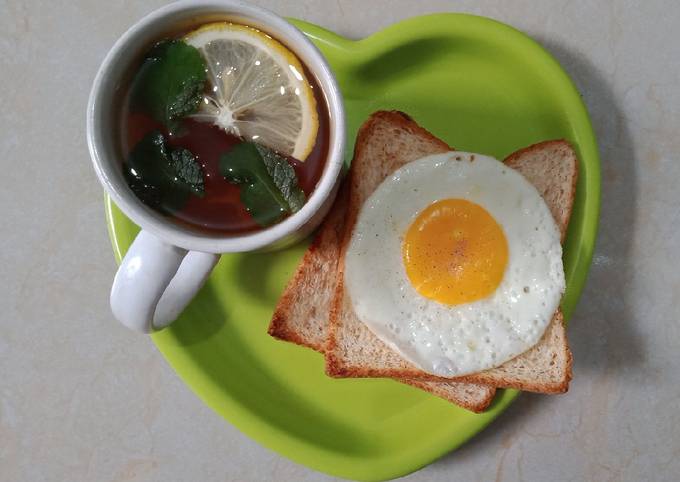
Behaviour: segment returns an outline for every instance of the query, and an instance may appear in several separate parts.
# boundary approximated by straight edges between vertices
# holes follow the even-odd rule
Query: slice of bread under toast
[[[279,300],[269,328],[269,334],[279,339],[291,342],[323,352],[328,333],[330,306],[337,278],[337,267],[348,197],[348,187],[346,182],[341,189],[334,205],[305,254]],[[446,381],[435,381],[402,379],[397,381],[417,387],[474,412],[480,412],[487,408],[493,399],[496,389],[486,385]],[[450,151],[449,146],[435,138],[404,116],[395,114],[390,124],[392,128],[399,129],[399,134],[405,137],[404,144],[416,142],[407,155],[413,160],[426,155]],[[392,139],[396,140],[400,137],[392,135]]]
[[[424,372],[392,350],[369,330],[355,315],[349,298],[343,287],[344,252],[349,241],[360,210],[366,199],[389,174],[414,158],[404,154],[413,149],[410,142],[394,142],[394,136],[403,120],[403,114],[392,112],[379,112],[372,115],[359,131],[349,181],[349,198],[342,238],[335,293],[332,300],[329,333],[325,349],[327,375],[338,377],[389,377],[436,381],[448,380]],[[496,368],[450,380],[463,381],[544,393],[559,393],[567,391],[571,375],[572,356],[568,346],[562,315],[558,309],[540,342],[526,352]],[[577,158],[567,141],[557,140],[536,144],[510,155],[505,162],[525,176],[543,196],[557,222],[563,239],[565,234],[572,208],[578,171]]]

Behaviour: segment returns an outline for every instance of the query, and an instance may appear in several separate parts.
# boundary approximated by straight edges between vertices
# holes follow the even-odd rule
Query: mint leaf
[[[297,178],[294,168],[290,165],[286,159],[268,148],[253,143],[243,142],[220,156],[220,172],[228,182],[241,185],[240,199],[255,221],[262,226],[268,226],[278,221],[287,214],[291,214],[298,211],[305,202],[305,195],[298,185]]]
[[[264,183],[255,183],[242,185],[241,190],[240,199],[257,224],[261,226],[269,226],[281,220],[288,212],[285,207],[272,197]]]
[[[301,209],[305,201],[305,194],[299,187],[297,183],[297,177],[294,169],[286,159],[270,149],[256,143],[255,146],[261,156],[269,174],[280,191],[283,197],[289,203],[290,212],[296,212]]]
[[[146,55],[143,62],[134,79],[132,90],[132,98],[133,104],[147,111],[153,118],[162,123],[171,131],[176,128],[179,119],[196,111],[202,99],[206,80],[205,63],[199,51],[195,48],[180,40],[166,40],[155,45]]]
[[[193,193],[200,197],[204,197],[204,180],[201,168],[194,155],[187,149],[181,149],[173,150],[170,154],[170,163],[175,174],[182,186],[187,188]]]
[[[129,185],[135,194],[146,204],[156,209],[168,204],[166,192],[168,191],[167,185],[172,177],[172,172],[168,170],[167,155],[167,150],[164,139],[161,133],[156,130],[145,136],[134,148],[129,155],[124,165],[124,174]],[[181,199],[171,205],[182,204]]]
[[[170,150],[166,144],[165,137],[158,131],[152,131],[143,138],[131,151],[124,165],[124,175],[133,192],[146,204],[155,208],[171,212],[181,209],[186,203],[191,194],[204,196],[204,183],[202,170],[192,153],[186,149]]]

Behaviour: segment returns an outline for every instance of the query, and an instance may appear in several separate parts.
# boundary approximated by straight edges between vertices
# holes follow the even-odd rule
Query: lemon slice
[[[205,96],[198,112],[192,115],[194,119],[214,123],[228,132],[259,143],[302,161],[309,155],[315,143],[318,127],[318,119],[314,95],[300,62],[294,54],[280,43],[258,29],[226,22],[219,22],[206,25],[186,35],[185,41],[199,50],[206,61],[210,93]]]

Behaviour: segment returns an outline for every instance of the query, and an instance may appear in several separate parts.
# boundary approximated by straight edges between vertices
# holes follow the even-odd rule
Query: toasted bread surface
[[[275,309],[269,328],[269,334],[279,339],[295,343],[322,352],[327,337],[330,306],[337,278],[337,267],[349,191],[348,184],[344,183],[340,190],[336,201],[285,289]],[[419,388],[474,412],[480,412],[487,408],[495,394],[495,388],[484,385],[449,381],[397,380],[410,385]],[[413,159],[435,153],[449,151],[449,147],[418,126],[402,113],[385,113],[378,116],[391,131],[391,138],[396,144],[405,145],[417,138],[419,147],[412,152]]]
[[[424,372],[391,350],[357,318],[344,286],[344,252],[349,243],[358,214],[364,202],[387,176],[403,165],[422,156],[412,157],[414,150],[388,139],[395,113],[380,112],[371,116],[359,131],[350,177],[349,202],[342,237],[335,292],[331,301],[330,329],[325,351],[327,375],[338,377],[391,377],[437,381],[447,380]],[[539,343],[526,352],[496,368],[449,380],[464,381],[545,393],[558,393],[566,391],[571,377],[571,356],[561,313],[557,312]],[[572,207],[578,170],[575,155],[567,141],[558,140],[539,143],[510,155],[505,162],[525,176],[543,196],[557,222],[561,234],[564,239]],[[414,125],[411,130],[421,129]]]
[[[320,227],[284,290],[275,308],[268,332],[273,337],[311,348],[322,353],[328,334],[328,326],[330,307],[334,288],[337,278],[337,265],[339,257],[340,243],[348,196],[347,184],[343,183],[332,208]]]
[[[532,145],[515,152],[504,160],[505,164],[520,172],[524,177],[536,187],[548,206],[560,230],[562,243],[564,242],[576,192],[576,184],[578,177],[578,160],[574,151],[568,142],[561,140],[551,140]]]

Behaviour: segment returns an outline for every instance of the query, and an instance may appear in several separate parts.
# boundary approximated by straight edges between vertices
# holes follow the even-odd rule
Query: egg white
[[[426,372],[443,377],[455,377],[496,367],[529,349],[539,341],[558,306],[565,287],[559,231],[546,204],[538,192],[522,175],[492,157],[462,152],[452,152],[424,157],[405,165],[383,181],[362,207],[345,256],[344,281],[354,309],[359,319],[382,340],[408,360]],[[424,297],[415,290],[408,278],[402,259],[402,241],[405,233],[417,215],[432,202],[449,198],[462,198],[484,207],[502,228],[508,244],[508,261],[502,281],[494,293],[483,299],[461,305],[446,305]]]

